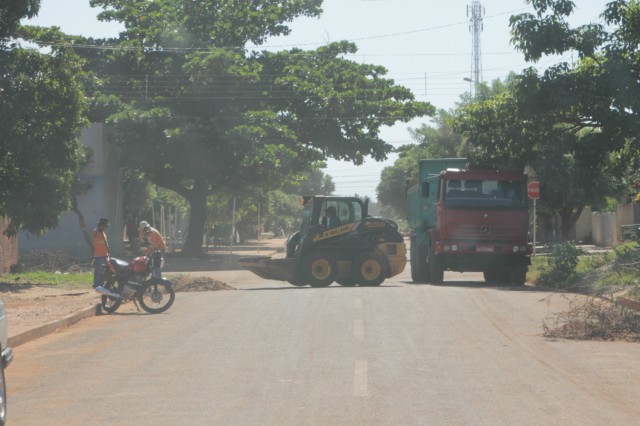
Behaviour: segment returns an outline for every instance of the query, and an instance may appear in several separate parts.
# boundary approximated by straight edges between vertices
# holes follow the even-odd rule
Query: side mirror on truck
[[[427,198],[429,197],[429,183],[427,182],[422,182],[421,187],[421,191],[422,197]]]

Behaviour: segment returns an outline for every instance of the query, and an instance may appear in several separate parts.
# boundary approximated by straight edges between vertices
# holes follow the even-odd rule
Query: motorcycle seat
[[[120,271],[127,269],[130,263],[116,258],[111,258],[110,260],[112,265],[115,266],[116,269]]]

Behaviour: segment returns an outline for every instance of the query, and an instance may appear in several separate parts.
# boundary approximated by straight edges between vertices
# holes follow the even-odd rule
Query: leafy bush
[[[575,282],[577,278],[576,269],[580,256],[585,253],[572,242],[563,242],[545,245],[545,249],[548,253],[546,260],[539,267],[539,274],[537,280],[538,284],[560,288],[568,287]]]

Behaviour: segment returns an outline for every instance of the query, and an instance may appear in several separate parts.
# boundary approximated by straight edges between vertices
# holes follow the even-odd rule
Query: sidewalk
[[[277,256],[284,252],[285,238],[275,238],[267,240],[251,241],[247,244],[213,249],[210,247],[208,257],[201,259],[187,259],[176,256],[168,255],[166,265],[163,272],[170,276],[177,273],[189,273],[195,275],[212,276],[221,281],[233,285],[234,281],[245,280],[248,274],[252,274],[237,264],[237,258],[252,256]],[[94,294],[91,290],[87,290],[89,300],[95,298],[95,303],[91,302],[89,306],[86,297],[78,301],[77,311],[71,314],[64,315],[55,310],[44,310],[34,302],[31,317],[36,319],[33,325],[12,328],[10,312],[8,313],[9,331],[8,345],[13,348],[61,329],[72,325],[83,319],[102,314],[100,307],[100,295]],[[21,307],[20,315],[29,315],[28,309]]]

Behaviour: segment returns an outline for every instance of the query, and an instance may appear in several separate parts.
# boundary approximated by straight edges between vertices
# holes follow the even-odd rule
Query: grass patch
[[[43,271],[30,272],[11,274],[0,274],[0,282],[12,284],[39,285],[46,285],[57,286],[61,288],[80,288],[91,287],[93,282],[93,273],[55,273]]]

